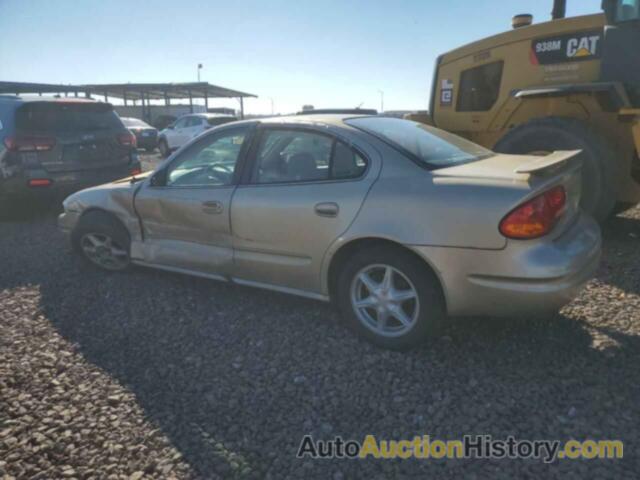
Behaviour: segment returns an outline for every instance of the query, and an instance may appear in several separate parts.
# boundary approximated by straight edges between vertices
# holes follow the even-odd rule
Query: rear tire
[[[387,247],[375,247],[357,253],[344,265],[338,277],[336,297],[339,308],[352,329],[372,343],[380,347],[393,350],[406,350],[418,346],[428,337],[439,333],[446,317],[445,303],[439,281],[434,274],[423,265],[409,252]]]
[[[126,270],[130,265],[130,237],[128,231],[116,217],[106,212],[100,211],[90,211],[82,216],[72,235],[72,244],[75,250],[80,253],[87,262],[96,267],[112,272]]]
[[[148,153],[153,153],[155,151],[155,147],[146,147],[145,150]]]
[[[616,153],[599,134],[589,129],[582,121],[567,118],[550,117],[532,120],[511,130],[495,145],[494,150],[501,153],[520,154],[528,154],[536,152],[550,152],[556,150],[583,150],[579,157],[583,160],[582,173],[582,190],[581,207],[596,218],[600,222],[605,221],[612,211],[617,200],[615,190],[616,164]]]

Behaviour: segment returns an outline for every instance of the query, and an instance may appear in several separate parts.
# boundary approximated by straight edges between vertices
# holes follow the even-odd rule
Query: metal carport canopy
[[[112,97],[130,100],[155,100],[178,99],[201,98],[239,98],[256,97],[256,95],[226,88],[210,84],[207,82],[192,82],[188,83],[135,83],[113,84],[87,84],[79,86],[81,90],[88,91],[94,94],[100,94]]]
[[[14,94],[27,93],[41,94],[46,93],[72,93],[77,96],[79,92],[84,92],[85,96],[96,95],[104,96],[106,102],[108,97],[123,99],[126,106],[128,101],[142,101],[142,106],[149,105],[150,100],[164,100],[165,104],[169,105],[172,99],[189,99],[191,106],[194,98],[203,98],[208,108],[208,98],[239,98],[242,117],[244,113],[243,99],[249,97],[257,97],[256,95],[231,89],[210,84],[206,82],[166,83],[134,83],[63,85],[21,82],[10,82],[0,81],[0,93],[10,93]]]

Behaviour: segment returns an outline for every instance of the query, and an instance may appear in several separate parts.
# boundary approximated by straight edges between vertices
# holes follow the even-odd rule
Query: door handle
[[[223,212],[223,204],[219,201],[204,201],[202,204],[203,210],[207,213],[215,214],[219,214]]]
[[[339,211],[339,207],[337,203],[331,202],[323,202],[315,205],[314,209],[316,214],[320,216],[327,217],[336,217]]]

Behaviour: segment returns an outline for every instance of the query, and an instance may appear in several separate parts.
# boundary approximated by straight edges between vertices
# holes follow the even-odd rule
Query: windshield
[[[123,128],[120,120],[110,104],[102,103],[45,102],[27,103],[16,111],[16,126],[18,130],[37,132],[60,132],[102,130]]]
[[[429,168],[433,169],[449,167],[489,157],[493,152],[457,136],[438,129],[414,122],[395,118],[379,117],[362,117],[345,120],[345,123],[367,132],[383,140]]]
[[[147,128],[150,126],[141,120],[134,118],[121,118],[122,121],[126,127],[142,127]]]

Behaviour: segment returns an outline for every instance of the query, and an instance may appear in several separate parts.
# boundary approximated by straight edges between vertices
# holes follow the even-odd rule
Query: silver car
[[[474,315],[525,315],[556,310],[572,299],[598,268],[601,245],[599,226],[579,209],[580,167],[573,152],[556,152],[542,157],[497,154],[446,132],[405,120],[371,116],[326,115],[271,119],[232,123],[204,133],[171,156],[149,174],[85,190],[68,197],[58,225],[70,235],[73,247],[92,263],[107,270],[123,270],[135,264],[336,302],[351,326],[375,344],[392,349],[410,348],[442,327],[448,317]]]

